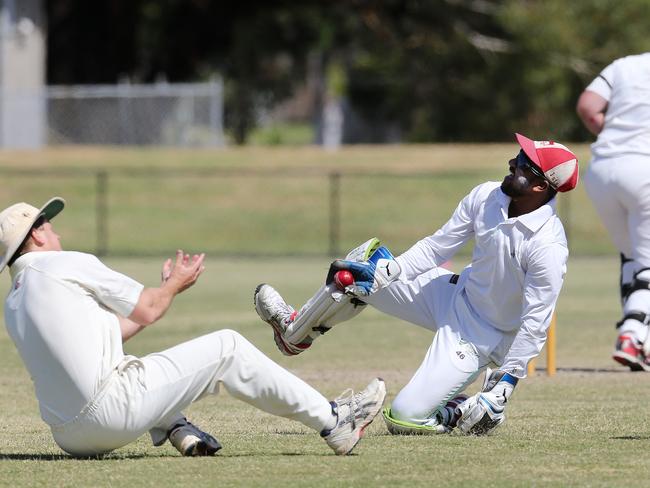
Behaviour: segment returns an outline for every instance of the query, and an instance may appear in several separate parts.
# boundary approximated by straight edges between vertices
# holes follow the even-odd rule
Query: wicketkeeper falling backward
[[[448,222],[433,234],[419,241],[396,259],[375,238],[354,250],[344,259],[333,262],[323,287],[298,311],[287,304],[276,290],[264,283],[255,290],[255,305],[259,316],[273,327],[276,344],[285,355],[295,355],[310,347],[313,341],[337,323],[352,318],[368,304],[384,312],[436,332],[420,367],[383,413],[389,431],[394,434],[450,433],[456,426],[464,434],[486,434],[503,422],[505,408],[518,381],[526,376],[528,362],[539,354],[546,340],[546,334],[565,274],[568,251],[564,229],[556,213],[556,193],[573,190],[578,182],[578,164],[576,156],[564,145],[551,141],[534,141],[516,133],[521,150],[508,162],[509,172],[501,182],[486,182],[475,187],[460,203]],[[458,275],[440,267],[473,237],[475,245],[471,264]],[[468,398],[460,393],[485,369],[486,373],[482,391]],[[334,274],[342,270],[351,272],[355,281],[339,291]],[[493,371],[486,367],[492,362],[499,367]]]

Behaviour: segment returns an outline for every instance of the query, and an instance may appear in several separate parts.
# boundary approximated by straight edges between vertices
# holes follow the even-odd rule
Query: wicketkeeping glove
[[[345,270],[350,271],[354,278],[354,284],[347,286],[344,292],[349,295],[362,298],[367,296],[384,287],[399,276],[401,269],[391,253],[386,247],[382,246],[374,251],[367,261],[336,260],[331,264],[326,281],[326,285],[330,283],[334,280],[334,276],[338,271]]]
[[[487,367],[485,381],[482,391],[471,397],[456,408],[461,416],[456,426],[466,435],[486,435],[505,421],[505,407],[519,379],[503,371],[493,371]]]

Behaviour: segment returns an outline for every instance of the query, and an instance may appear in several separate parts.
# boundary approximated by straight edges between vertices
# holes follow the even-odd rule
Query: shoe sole
[[[476,425],[470,429],[469,434],[479,436],[484,436],[489,434],[505,420],[503,418],[499,420],[493,420],[487,421],[480,425]]]
[[[615,361],[624,366],[629,367],[633,371],[650,371],[650,366],[646,365],[641,362],[635,357],[631,355],[621,351],[617,351],[611,356]]]
[[[207,443],[203,441],[199,441],[198,443],[191,447],[186,450],[186,452],[182,455],[190,457],[196,457],[213,456],[220,450],[222,446],[214,446]]]
[[[383,379],[379,378],[381,387],[381,398],[376,404],[376,406],[368,417],[366,417],[366,421],[359,427],[356,429],[354,442],[351,447],[344,452],[343,452],[338,455],[346,455],[350,454],[365,434],[365,430],[373,421],[377,415],[381,411],[386,395],[386,390],[385,383]]]
[[[270,319],[265,317],[258,302],[258,296],[262,286],[268,286],[264,283],[257,286],[254,293],[254,300],[253,300],[256,312],[261,319],[272,327],[274,334],[274,340],[280,352],[287,356],[296,356],[300,351],[297,352],[288,346],[282,337],[282,332]]]

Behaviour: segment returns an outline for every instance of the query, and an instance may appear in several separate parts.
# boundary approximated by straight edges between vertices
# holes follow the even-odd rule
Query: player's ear
[[[30,230],[29,236],[30,236],[32,241],[38,246],[42,245],[45,241],[45,239],[43,233],[43,227],[41,226],[39,227],[35,227]]]
[[[541,178],[537,178],[533,186],[532,184],[532,188],[534,192],[545,192],[550,189],[550,183],[546,180]]]

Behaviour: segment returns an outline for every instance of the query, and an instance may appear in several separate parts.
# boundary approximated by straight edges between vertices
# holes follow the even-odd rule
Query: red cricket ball
[[[344,291],[347,286],[354,284],[354,278],[351,272],[346,270],[342,270],[337,272],[334,276],[334,281],[336,285],[339,290]]]

